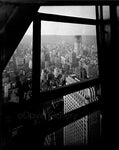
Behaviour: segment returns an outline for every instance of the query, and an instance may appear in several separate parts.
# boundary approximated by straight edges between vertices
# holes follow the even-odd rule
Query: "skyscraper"
[[[64,144],[65,146],[74,145],[86,145],[88,141],[87,142],[88,138],[88,132],[87,123],[88,119],[87,116],[81,119],[70,124],[65,127],[64,128]],[[80,94],[82,93],[76,92],[69,94],[65,96],[64,97],[64,114],[65,114],[71,111],[83,106],[87,104],[89,102]],[[75,73],[74,75],[70,76],[68,76],[66,80],[67,82],[67,84],[69,84],[77,82]]]
[[[81,48],[82,42],[82,36],[80,35],[78,35],[76,36],[75,37],[74,49],[74,53],[75,52],[77,56],[80,55],[82,55],[82,46]]]
[[[64,144],[65,146],[74,145],[86,145],[90,144],[95,143],[97,142],[100,136],[100,113],[98,112],[94,112],[93,114],[89,114],[89,115],[82,118],[81,119],[70,124],[65,127],[64,128]],[[78,92],[76,92],[69,94],[65,96],[64,97],[64,114],[68,113],[69,112],[85,105],[95,101],[96,100],[98,100],[96,96],[95,88],[94,87],[90,87],[90,88],[85,89]],[[66,82],[68,84],[74,83],[81,80],[77,79],[75,74],[72,75],[67,77]],[[88,99],[85,98],[87,97]]]

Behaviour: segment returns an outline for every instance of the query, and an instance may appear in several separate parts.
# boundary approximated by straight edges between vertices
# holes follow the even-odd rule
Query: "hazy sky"
[[[41,24],[41,32],[42,36],[43,34],[47,35],[45,34],[51,35],[49,34],[62,35],[95,35],[96,30],[95,26],[84,25],[78,24],[63,23],[53,22],[46,21],[42,21]]]
[[[95,6],[42,6],[38,11],[38,12],[52,14],[64,15],[69,16],[79,17],[90,18],[94,19],[96,18],[95,13]]]
[[[53,22],[47,21],[42,21],[41,24],[41,34],[45,34],[51,35],[49,34],[60,35],[94,35],[96,34],[96,30],[95,26],[87,25],[76,24],[66,23]],[[57,14],[69,16],[69,15],[77,17],[83,17],[95,19],[95,7],[93,6],[44,6],[46,7],[41,7],[38,12],[54,14]],[[32,23],[26,33],[31,35],[32,33],[33,25]]]

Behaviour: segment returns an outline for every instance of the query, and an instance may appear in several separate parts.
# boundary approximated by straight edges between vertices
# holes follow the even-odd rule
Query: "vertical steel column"
[[[2,90],[2,75],[3,69],[2,71],[3,66],[2,61],[3,54],[4,44],[5,40],[4,42],[4,37],[0,35],[0,148],[1,148],[3,137],[3,103]]]
[[[96,9],[96,19],[98,23],[97,22],[96,28],[97,38],[97,42],[98,58],[99,74],[100,79],[101,83],[101,89],[102,103],[103,103],[102,107],[104,107],[105,93],[105,89],[104,82],[105,84],[104,78],[105,72],[104,55],[105,57],[104,52],[104,42],[105,44],[104,37],[104,26],[103,17],[102,6],[98,6],[97,4]],[[101,132],[100,130],[101,134],[100,143],[101,145],[103,141],[103,118],[100,119],[101,123],[100,125],[101,127]],[[104,117],[103,111],[104,113],[104,108],[102,108],[101,113],[102,117]],[[100,12],[100,17],[99,14],[99,10]]]
[[[41,35],[41,22],[39,18],[37,12],[33,21],[33,103],[37,103],[35,102],[40,101],[40,61],[41,53],[40,51],[41,47],[40,49],[41,38],[40,33]]]
[[[97,22],[96,27],[97,41],[97,46],[98,60],[99,74],[100,79],[101,83],[101,96],[104,97],[104,84],[103,86],[104,82],[104,69],[105,71],[104,66],[104,48],[103,46],[104,42],[104,34],[103,30],[104,32],[103,20],[102,15],[102,11],[101,13],[102,9],[100,7],[101,7],[103,6],[101,6],[98,8],[98,5],[96,5],[96,18]],[[100,16],[99,18],[99,8],[101,9],[100,10]]]
[[[3,115],[2,114],[2,105],[3,107],[2,98],[2,72],[1,67],[2,69],[1,64],[1,52],[0,55],[0,146],[1,148],[2,140],[2,122],[3,124],[2,119]],[[0,41],[0,43],[1,43],[1,42]]]
[[[118,35],[118,28],[117,17],[116,6],[115,5],[111,5],[110,8],[110,12],[111,26],[111,36],[112,48],[117,48],[118,44],[118,39],[117,41],[118,37],[117,39]]]

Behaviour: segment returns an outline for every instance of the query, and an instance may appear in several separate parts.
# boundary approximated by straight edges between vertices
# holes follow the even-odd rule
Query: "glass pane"
[[[106,19],[110,19],[110,7],[108,6],[103,6],[103,19],[105,20]]]
[[[85,145],[100,144],[102,133],[102,115],[100,111],[96,111],[68,125],[48,135],[44,138],[44,146],[78,146]]]
[[[117,18],[119,22],[119,6],[117,6]]]
[[[108,47],[109,45],[110,47],[111,41],[111,25],[110,24],[106,24],[105,26],[104,24],[104,35],[105,41]]]
[[[37,11],[41,13],[54,14],[66,16],[70,16],[77,17],[85,18],[96,19],[95,10],[95,6],[43,6]]]
[[[33,30],[32,23],[31,23],[30,27],[29,27],[21,41],[13,54],[3,72],[2,77],[3,75],[2,82],[3,93],[4,103],[11,103],[9,102],[17,103],[21,103],[31,99],[32,97],[32,28]]]
[[[57,87],[77,82],[83,81],[89,78],[96,77],[99,75],[98,70],[97,47],[96,36],[96,27],[92,25],[71,24],[69,23],[61,23],[45,21],[41,21],[41,80],[40,78],[41,84],[41,91],[49,90]]]

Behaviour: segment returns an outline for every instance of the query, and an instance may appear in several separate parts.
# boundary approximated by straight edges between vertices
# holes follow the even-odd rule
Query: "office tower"
[[[78,63],[77,56],[76,52],[72,52],[71,55],[71,67],[75,70],[76,67],[78,67]]]
[[[101,126],[101,115],[100,111],[95,111],[97,112],[94,112],[88,115],[88,144],[90,145],[94,145],[95,143],[95,145],[99,143],[101,138],[101,131],[102,133],[101,129],[102,131]]]
[[[74,145],[83,145],[87,144],[88,132],[87,123],[88,119],[87,116],[79,120],[74,122],[69,125],[65,127],[64,128],[64,144],[65,146]],[[83,106],[87,104],[88,102],[81,94],[80,92],[76,92],[69,94],[65,96],[64,97],[64,114],[65,114],[71,111]],[[77,80],[79,81],[81,80],[76,79],[76,75],[74,74],[72,75],[67,77],[66,81],[68,81],[65,83],[69,84],[77,82]]]
[[[96,140],[96,142],[99,137],[99,133],[100,131],[98,130],[100,125],[99,121],[101,120],[99,118],[100,114],[96,112],[93,114],[88,115],[90,116],[86,116],[77,121],[74,122],[70,124],[65,127],[64,128],[64,144],[65,146],[74,145],[86,145],[93,142],[95,138]],[[95,88],[93,87],[92,87],[72,93],[65,96],[64,97],[64,114],[90,103],[96,100],[97,100],[95,93]],[[66,78],[66,84],[76,83],[74,82],[80,81],[74,73]],[[97,136],[97,139],[95,137]],[[94,126],[94,130],[93,128]],[[89,139],[90,137],[90,141]]]
[[[76,35],[78,36],[75,36],[74,50],[74,51],[78,57],[79,54],[80,55],[82,55],[82,46],[81,48],[82,42],[82,36]]]
[[[74,122],[70,124],[65,127],[64,128],[64,146],[72,146],[70,145],[75,146],[86,145],[88,141],[88,132],[87,123],[88,119],[87,121],[87,116],[82,118],[81,119]]]
[[[29,68],[32,69],[32,60],[30,60],[29,63]]]
[[[45,60],[45,56],[44,52],[41,52],[41,62],[44,62]]]

